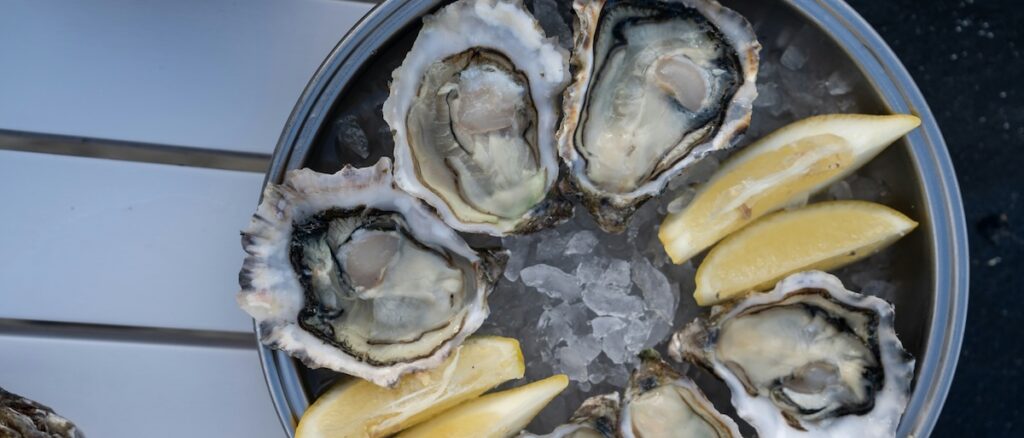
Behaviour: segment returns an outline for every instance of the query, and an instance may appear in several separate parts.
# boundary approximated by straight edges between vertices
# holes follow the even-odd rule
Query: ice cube
[[[629,287],[631,282],[630,277],[630,265],[626,260],[616,259],[611,259],[605,271],[601,275],[598,281],[600,284],[616,288]]]
[[[597,384],[605,381],[614,374],[623,372],[626,368],[621,365],[615,364],[605,355],[599,355],[590,365],[588,368],[589,380],[591,384]]]
[[[600,353],[601,347],[598,341],[587,335],[580,336],[574,333],[564,340],[565,346],[557,351],[555,355],[556,362],[559,363],[561,368],[567,368],[567,372],[573,380],[582,381],[587,380],[587,367],[590,361]]]
[[[602,349],[605,355],[615,364],[623,364],[627,362],[629,355],[626,349],[626,334],[627,328],[624,327],[609,334],[602,339]]]
[[[585,305],[578,303],[572,303],[562,302],[553,307],[556,316],[563,318],[572,328],[574,334],[583,334],[586,330],[587,324],[591,317]]]
[[[576,275],[579,282],[584,285],[598,282],[607,265],[607,260],[599,257],[590,257],[585,259],[578,264],[576,271]]]
[[[780,106],[782,102],[782,98],[777,84],[770,82],[764,83],[758,82],[757,87],[758,91],[758,95],[754,103],[754,108],[772,108]]]
[[[678,291],[673,289],[665,275],[653,266],[649,260],[641,255],[635,254],[632,260],[632,279],[642,293],[646,308],[653,311],[659,318],[671,324],[674,318],[676,307],[678,303]]]
[[[620,388],[624,388],[628,384],[629,376],[629,370],[624,366],[614,366],[609,369],[605,381],[614,386]]]
[[[594,248],[598,244],[598,240],[594,232],[589,230],[582,230],[573,234],[566,245],[564,252],[566,255],[589,254]]]
[[[572,380],[579,382],[585,382],[589,379],[588,372],[588,366],[601,351],[600,345],[590,338],[578,339],[579,342],[561,347],[557,350],[556,357],[560,365],[560,371],[564,373]]]
[[[581,289],[576,277],[550,265],[538,264],[522,269],[520,276],[524,284],[537,290],[553,298],[569,301],[579,301],[581,297]]]
[[[515,236],[502,239],[502,244],[509,252],[509,258],[505,265],[504,276],[511,281],[516,281],[520,278],[520,273],[529,257],[532,244],[532,239],[528,237]]]
[[[334,124],[336,140],[338,147],[355,153],[360,158],[365,159],[369,157],[369,143],[366,134],[360,125],[355,115],[347,115],[336,120]]]
[[[652,323],[650,333],[647,339],[643,344],[643,348],[652,348],[666,340],[667,340],[672,333],[672,326],[670,323],[663,320],[659,317],[654,317],[648,316],[648,318]]]
[[[622,290],[613,288],[603,285],[592,285],[587,286],[583,291],[582,298],[585,305],[599,315],[606,316],[614,316],[624,318],[631,318],[643,312],[643,305],[642,301],[639,297],[624,294]]]
[[[797,45],[790,44],[783,52],[780,58],[780,63],[787,68],[791,70],[799,70],[804,66],[807,60],[807,56],[803,52]]]
[[[839,71],[834,71],[828,78],[825,83],[829,95],[835,96],[849,94],[853,87],[850,80],[846,78],[844,74]]]
[[[537,242],[536,249],[536,261],[551,262],[556,262],[564,258],[566,246],[571,236],[569,236],[557,229],[549,229],[541,232],[536,235]]]
[[[598,339],[602,339],[610,333],[626,327],[627,323],[620,318],[609,316],[601,316],[589,321],[592,328],[592,335]]]
[[[564,302],[545,310],[538,319],[537,326],[541,338],[550,347],[554,347],[566,342],[574,340],[586,325],[588,317],[585,308],[580,305],[573,305]]]
[[[630,318],[625,337],[626,350],[633,356],[643,350],[653,327],[653,324],[650,318],[640,317]]]
[[[591,361],[580,355],[578,350],[571,346],[559,347],[557,352],[555,353],[555,357],[558,361],[561,373],[564,373],[571,380],[577,382],[584,382],[588,381],[587,368]]]

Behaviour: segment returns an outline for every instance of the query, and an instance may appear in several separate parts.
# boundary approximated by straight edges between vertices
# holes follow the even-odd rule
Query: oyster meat
[[[0,437],[21,438],[83,438],[84,434],[70,421],[57,414],[50,408],[28,399],[6,391],[0,387]]]
[[[882,299],[847,291],[836,277],[822,272],[811,271],[792,275],[781,281],[772,292],[752,295],[742,301],[726,306],[716,306],[707,320],[698,319],[673,336],[669,350],[677,361],[686,358],[706,366],[728,384],[738,414],[756,428],[760,436],[781,437],[805,437],[894,436],[908,399],[915,361],[903,348],[893,329],[893,307]]]
[[[619,433],[624,438],[741,438],[740,433],[736,424],[730,417],[719,413],[693,381],[675,371],[652,350],[641,353],[641,364],[632,375],[626,392],[620,420]]]
[[[379,385],[392,386],[402,374],[438,366],[454,347],[477,329],[488,314],[486,299],[503,265],[502,254],[475,250],[418,200],[394,187],[389,159],[384,158],[375,167],[356,169],[348,166],[332,176],[304,169],[289,171],[282,185],[268,184],[260,204],[241,240],[248,255],[239,276],[242,289],[238,296],[239,305],[258,322],[262,343],[286,352],[313,368],[324,367],[363,378]]]
[[[561,156],[568,168],[571,191],[575,191],[605,231],[620,231],[641,202],[661,192],[668,180],[711,151],[725,148],[749,125],[752,103],[757,94],[755,84],[760,46],[749,23],[742,16],[712,0],[575,0],[573,6],[577,17],[572,61],[576,76],[563,95],[564,118],[558,133]]]
[[[616,434],[620,405],[620,397],[618,392],[590,397],[583,402],[570,419],[568,423],[555,428],[552,432],[546,435],[535,435],[525,432],[520,434],[520,438],[614,438]]]
[[[423,27],[401,66],[394,71],[389,95],[383,106],[383,116],[393,132],[395,144],[395,176],[400,188],[434,206],[444,221],[457,230],[498,236],[535,230],[570,216],[572,207],[554,191],[559,171],[555,133],[559,117],[558,98],[568,80],[568,53],[547,37],[519,0],[459,0],[423,19]]]

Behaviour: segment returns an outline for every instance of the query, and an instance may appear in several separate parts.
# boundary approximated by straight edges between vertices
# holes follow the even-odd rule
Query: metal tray
[[[899,429],[899,436],[928,436],[936,422],[954,374],[965,321],[968,291],[968,262],[964,212],[948,152],[929,108],[904,67],[874,30],[852,9],[840,0],[725,0],[721,2],[745,15],[753,24],[763,43],[796,30],[814,42],[807,53],[809,61],[824,71],[848,71],[859,111],[870,113],[913,113],[921,117],[923,125],[860,171],[884,177],[889,189],[883,201],[921,222],[918,230],[893,248],[893,268],[904,287],[896,296],[897,330],[907,349],[918,359],[913,394]],[[365,166],[390,153],[393,145],[379,110],[393,69],[400,64],[420,27],[420,18],[448,2],[441,0],[388,1],[375,7],[334,49],[311,80],[288,120],[275,152],[266,181],[280,182],[286,170],[304,167],[332,173],[346,163]],[[287,436],[293,436],[295,424],[307,407],[338,374],[321,370],[309,370],[286,355],[260,345],[260,355],[269,390]],[[365,130],[370,153],[365,159],[336,144],[342,119],[357,121]],[[758,130],[758,115],[755,109],[753,130]]]

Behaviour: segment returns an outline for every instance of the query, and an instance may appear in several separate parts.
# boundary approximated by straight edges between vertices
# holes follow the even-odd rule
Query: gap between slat
[[[138,343],[240,349],[251,350],[256,348],[257,341],[252,333],[145,327],[99,324],[50,321],[40,321],[0,318],[0,335],[26,336],[73,340],[78,339]]]
[[[178,165],[194,167],[265,173],[271,159],[270,155],[244,152],[216,150],[167,145],[59,135],[7,130],[0,130],[0,150],[18,151],[139,162]]]

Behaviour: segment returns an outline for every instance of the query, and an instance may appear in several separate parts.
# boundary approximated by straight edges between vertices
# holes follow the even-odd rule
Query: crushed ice
[[[485,331],[519,337],[526,358],[540,358],[540,363],[528,364],[528,373],[563,372],[573,380],[580,391],[589,391],[596,385],[620,388],[626,384],[629,371],[640,351],[665,341],[680,318],[680,283],[684,282],[692,293],[693,272],[689,264],[669,265],[655,234],[671,195],[647,204],[638,211],[624,233],[615,235],[602,232],[581,207],[574,218],[556,228],[528,235],[503,238],[502,242],[510,252],[509,265],[491,300],[492,315],[488,319]],[[707,178],[717,167],[717,160],[712,159],[688,172],[684,178]],[[692,190],[694,181],[673,184],[679,194]],[[691,320],[697,312],[692,300],[681,319]]]

